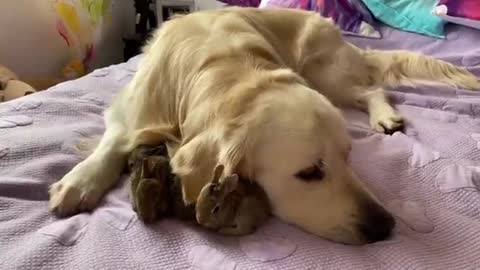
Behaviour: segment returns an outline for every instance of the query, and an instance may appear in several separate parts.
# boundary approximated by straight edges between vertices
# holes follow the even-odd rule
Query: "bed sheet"
[[[238,238],[219,236],[174,220],[166,220],[147,226],[138,221],[129,204],[125,180],[107,195],[102,205],[91,213],[85,213],[64,219],[57,219],[48,212],[47,186],[59,179],[82,158],[71,147],[83,138],[103,133],[104,128],[101,113],[120,89],[132,79],[141,56],[124,63],[97,70],[85,77],[58,85],[46,91],[9,102],[0,104],[0,269],[199,269],[204,270],[231,269],[474,269],[480,267],[480,195],[480,94],[446,87],[395,88],[388,91],[394,103],[406,119],[406,131],[389,136],[375,133],[369,130],[366,114],[352,110],[345,111],[354,143],[350,159],[355,171],[395,216],[397,221],[394,237],[386,241],[363,246],[349,246],[333,243],[306,233],[275,218],[253,235]],[[433,55],[467,67],[480,76],[480,32],[462,27],[449,27],[446,41],[442,41],[382,27],[384,40],[348,38],[354,43],[362,47],[411,49]]]

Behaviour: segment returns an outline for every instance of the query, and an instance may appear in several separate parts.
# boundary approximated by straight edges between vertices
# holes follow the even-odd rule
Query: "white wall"
[[[60,71],[69,61],[68,47],[57,32],[55,27],[56,17],[53,7],[53,0],[0,0],[0,64],[5,65],[20,75],[25,77],[58,76]],[[125,34],[134,29],[134,14],[133,1],[127,0],[113,0],[112,13],[112,23],[105,28],[100,43],[97,48],[97,53],[93,63],[94,68],[123,61],[123,45],[122,38]]]
[[[69,62],[70,58],[67,45],[57,32],[55,25],[56,19],[54,9],[53,0],[0,0],[0,64],[6,66],[23,77],[33,78],[40,77],[58,77],[62,68]],[[121,62],[123,61],[123,37],[134,32],[135,18],[135,12],[132,0],[113,0],[112,15],[112,22],[104,28],[101,41],[97,44],[96,55],[93,62],[95,68]],[[195,0],[197,9],[202,10],[223,7],[223,3],[213,0]]]

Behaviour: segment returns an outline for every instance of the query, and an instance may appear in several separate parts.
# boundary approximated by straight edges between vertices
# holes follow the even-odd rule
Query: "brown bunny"
[[[175,216],[181,219],[195,222],[195,205],[184,206],[181,192],[181,186],[180,179],[172,175],[166,148],[164,144],[156,146],[141,145],[134,149],[130,155],[127,162],[128,167],[131,173],[130,180],[131,184],[130,195],[132,205],[141,220],[147,223],[155,221],[162,217],[171,216]]]
[[[197,200],[196,207],[196,218],[198,223],[205,227],[226,235],[246,235],[254,232],[259,225],[267,220],[270,214],[270,208],[266,194],[258,185],[250,181],[242,180],[236,174],[224,177],[220,182],[224,167],[220,165],[215,168],[214,176],[211,182],[203,187]]]
[[[170,176],[170,169],[168,159],[162,156],[150,156],[142,159],[140,166],[136,166],[130,177],[131,185],[131,193],[130,193],[133,209],[136,211],[139,218],[146,223],[150,223],[167,214],[169,210],[168,191],[168,185],[167,181]]]
[[[135,148],[130,154],[127,161],[127,166],[126,166],[129,172],[133,172],[134,168],[139,168],[144,158],[152,156],[159,156],[168,157],[167,147],[163,144],[157,146],[145,145],[140,145]]]

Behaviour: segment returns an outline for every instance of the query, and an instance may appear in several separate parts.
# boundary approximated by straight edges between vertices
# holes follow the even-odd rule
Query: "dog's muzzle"
[[[386,211],[383,207],[374,203],[369,203],[363,207],[363,217],[360,221],[357,226],[359,232],[364,238],[368,243],[376,242],[385,240],[390,237],[395,226],[395,220],[391,214]]]

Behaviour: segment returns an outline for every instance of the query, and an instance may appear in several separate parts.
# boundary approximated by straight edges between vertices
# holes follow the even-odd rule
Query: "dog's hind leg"
[[[375,66],[378,67],[382,74],[380,83],[385,86],[412,85],[417,81],[422,81],[432,83],[444,84],[471,90],[480,90],[480,79],[464,68],[456,66],[447,62],[428,56],[412,52],[404,51],[388,51],[368,50],[364,52],[365,59]]]
[[[50,198],[50,210],[59,216],[68,216],[83,211],[91,210],[97,206],[103,196],[110,188],[116,184],[125,164],[125,160],[128,153],[124,146],[126,142],[125,136],[126,136],[125,128],[116,120],[111,108],[105,113],[106,130],[94,151],[83,161],[78,164],[59,181],[51,185],[49,190]]]
[[[480,89],[480,79],[465,69],[432,57],[406,51],[389,51],[367,50],[362,53],[369,66],[374,67],[377,72],[373,78],[375,78],[375,83],[380,88],[366,91],[357,97],[357,100],[363,109],[367,110],[370,116],[370,124],[373,129],[379,132],[390,134],[403,128],[403,118],[389,103],[381,86],[415,85],[417,83],[422,82],[445,84],[470,90]]]

